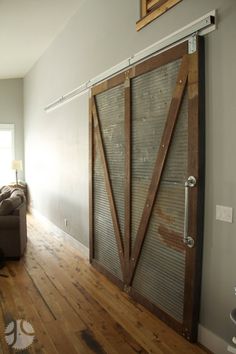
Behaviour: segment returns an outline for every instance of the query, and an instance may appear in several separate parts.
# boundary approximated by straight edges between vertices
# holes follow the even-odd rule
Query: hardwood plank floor
[[[28,244],[25,256],[19,261],[9,261],[1,272],[9,277],[0,277],[0,353],[15,353],[6,343],[3,335],[5,326],[13,319],[24,319],[30,322],[35,330],[35,339],[31,347],[23,353],[52,354],[88,354],[96,353],[121,354],[146,353],[169,354],[202,354],[206,352],[198,346],[189,343],[140,305],[136,303],[92,267],[80,254],[71,242],[51,232],[32,217],[28,215]]]

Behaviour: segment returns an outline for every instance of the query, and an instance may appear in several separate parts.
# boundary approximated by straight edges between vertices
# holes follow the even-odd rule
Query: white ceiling
[[[47,48],[77,10],[83,0],[0,0],[0,79],[24,77],[26,74]]]

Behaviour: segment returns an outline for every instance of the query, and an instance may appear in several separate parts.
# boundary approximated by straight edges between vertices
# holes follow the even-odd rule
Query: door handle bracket
[[[189,236],[184,239],[184,243],[190,248],[193,248],[195,244],[195,243],[194,239],[190,236]]]
[[[197,182],[195,177],[190,175],[185,183],[185,205],[184,224],[184,235],[183,240],[184,244],[188,246],[189,248],[193,248],[195,244],[195,243],[194,239],[190,236],[189,235],[189,220],[188,222],[189,216],[189,188],[191,188],[195,187]]]

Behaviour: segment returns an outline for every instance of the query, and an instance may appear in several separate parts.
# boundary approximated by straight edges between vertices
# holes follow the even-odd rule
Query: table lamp
[[[18,171],[22,171],[23,167],[22,164],[22,160],[13,160],[12,163],[12,169],[15,170],[16,180],[16,185],[18,185]]]

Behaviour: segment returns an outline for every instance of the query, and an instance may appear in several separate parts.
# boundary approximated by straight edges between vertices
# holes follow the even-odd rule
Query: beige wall
[[[15,158],[24,161],[24,134],[23,130],[24,126],[23,121],[23,79],[6,79],[4,80],[0,80],[0,124],[15,124]],[[19,179],[24,179],[24,171],[19,173]]]
[[[173,32],[215,8],[218,8],[219,20],[218,29],[206,36],[206,182],[205,205],[205,229],[201,315],[201,324],[229,342],[235,330],[229,319],[229,312],[236,304],[234,289],[236,285],[236,230],[235,223],[231,224],[223,223],[215,220],[215,205],[219,204],[236,207],[236,175],[235,152],[236,112],[235,87],[236,77],[235,71],[236,55],[235,39],[236,35],[236,0],[184,0],[176,7],[138,33],[134,30],[139,11],[138,0],[102,0],[98,1],[86,0],[64,30],[57,38],[24,80],[25,109],[26,178],[30,187],[33,206],[58,226],[68,232],[83,243],[88,246],[88,116],[87,97],[83,96],[47,115],[42,109],[53,100],[62,95],[133,54]],[[64,218],[68,218],[68,228],[64,228]]]

